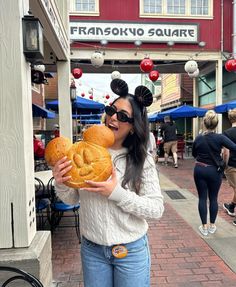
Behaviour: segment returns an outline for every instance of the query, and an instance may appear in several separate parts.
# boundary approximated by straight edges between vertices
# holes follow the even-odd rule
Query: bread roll
[[[68,187],[79,188],[88,187],[89,185],[84,181],[89,180],[98,182],[107,180],[111,174],[112,170],[112,164],[111,157],[107,149],[108,147],[113,145],[114,141],[114,134],[110,129],[102,125],[94,125],[86,130],[83,135],[83,140],[72,145],[69,139],[62,137],[56,138],[49,142],[45,151],[45,158],[49,165],[53,166],[61,157],[67,156],[70,161],[71,159],[72,169],[64,176],[71,176],[71,179],[65,183]]]

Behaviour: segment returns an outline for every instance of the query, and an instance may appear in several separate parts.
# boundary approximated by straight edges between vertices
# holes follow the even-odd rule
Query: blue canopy
[[[83,98],[84,97],[77,97],[75,101],[72,104],[72,106],[73,110],[77,110],[77,112],[80,111],[81,113],[83,112],[87,113],[92,112],[100,112],[100,113],[104,111],[105,105],[101,103]],[[58,100],[53,100],[55,101],[49,101],[46,103],[46,107],[57,111],[58,109]]]
[[[165,116],[169,116],[173,119],[181,118],[185,118],[190,117],[188,118],[197,117],[203,117],[207,111],[207,109],[195,107],[187,105],[183,105],[172,109],[167,110],[163,112],[158,113],[158,117],[163,119]]]
[[[150,115],[148,115],[148,121],[150,122],[154,122],[162,120],[159,116],[158,114],[160,113],[157,112],[155,113],[154,113]]]
[[[101,119],[102,115],[102,113],[96,114],[92,114],[93,113],[89,114],[74,114],[73,113],[72,118],[77,119],[75,118],[80,119]]]
[[[215,112],[219,113],[223,113],[227,112],[231,109],[232,109],[236,108],[236,100],[229,102],[219,105],[214,108]]]
[[[50,111],[47,109],[40,106],[36,104],[32,104],[32,107],[33,117],[39,117],[48,118],[50,119],[55,118],[56,114],[52,111]]]

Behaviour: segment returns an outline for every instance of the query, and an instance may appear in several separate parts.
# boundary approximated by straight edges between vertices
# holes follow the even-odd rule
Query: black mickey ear
[[[111,82],[110,86],[112,91],[116,94],[120,96],[126,96],[128,93],[128,87],[127,83],[123,80],[119,79],[113,79]]]
[[[153,100],[152,94],[150,90],[146,87],[141,85],[139,86],[135,89],[135,96],[138,102],[142,105],[146,107],[150,106],[152,104]]]

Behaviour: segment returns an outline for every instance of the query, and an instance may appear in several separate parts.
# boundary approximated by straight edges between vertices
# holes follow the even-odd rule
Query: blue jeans
[[[111,247],[96,244],[83,237],[81,245],[81,256],[83,269],[84,285],[86,287],[150,287],[150,255],[147,234],[141,238],[133,242],[126,244],[125,245],[128,251],[128,253],[126,257],[120,259],[116,258],[112,255],[112,245]]]

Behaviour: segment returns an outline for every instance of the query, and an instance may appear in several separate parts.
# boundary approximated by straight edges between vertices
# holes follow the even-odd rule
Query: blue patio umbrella
[[[173,119],[182,118],[184,118],[203,117],[207,111],[208,110],[204,108],[200,108],[187,105],[182,105],[184,106],[181,106],[158,113],[158,117],[162,118],[162,120],[165,116],[169,116]]]
[[[232,109],[236,108],[236,100],[229,102],[219,105],[214,108],[215,112],[219,113],[223,113],[227,112],[231,109]]]
[[[56,115],[55,112],[51,111],[36,104],[32,104],[32,107],[33,117],[37,117],[48,118],[50,119],[55,118]]]
[[[102,117],[102,113],[96,114],[91,113],[89,114],[73,114],[72,117],[73,119],[77,119],[75,118],[80,119],[100,119]]]
[[[100,113],[104,111],[105,105],[101,103],[83,98],[84,97],[77,97],[75,101],[72,103],[72,107],[78,114],[78,112],[83,113],[90,113],[88,112]],[[58,109],[58,100],[53,100],[55,101],[49,101],[46,103],[46,107],[57,111]]]
[[[154,122],[162,120],[159,116],[159,112],[158,112],[148,115],[148,121],[150,122]]]

